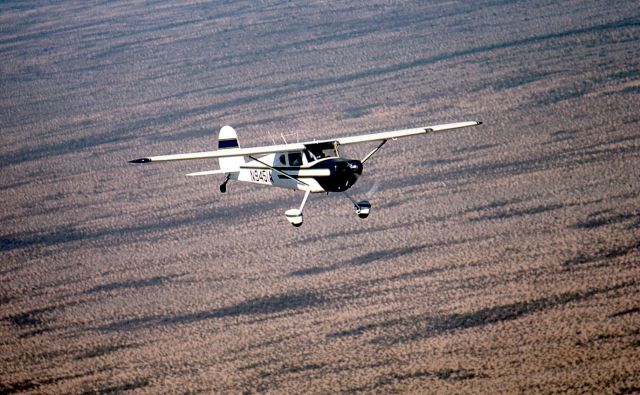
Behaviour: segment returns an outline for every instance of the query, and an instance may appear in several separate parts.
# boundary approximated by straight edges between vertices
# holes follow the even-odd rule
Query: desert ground
[[[640,393],[640,8],[637,1],[494,1],[248,2],[156,1],[148,2],[2,1],[0,10],[0,392],[46,394],[139,393]],[[469,120],[483,120],[482,126],[389,142],[368,164],[351,194],[372,201],[372,214],[365,220],[357,218],[349,201],[338,194],[312,195],[305,208],[305,225],[293,229],[283,212],[299,205],[304,193],[232,182],[226,195],[217,191],[222,177],[185,178],[186,173],[219,168],[216,160],[140,165],[126,163],[141,156],[215,149],[220,126],[234,125],[243,146],[328,138]],[[343,155],[361,159],[373,146],[344,146]]]

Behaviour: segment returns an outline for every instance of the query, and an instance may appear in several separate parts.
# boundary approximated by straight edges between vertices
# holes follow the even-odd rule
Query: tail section
[[[218,149],[220,150],[240,148],[236,132],[232,127],[227,125],[222,127],[219,132]],[[229,157],[219,158],[220,169],[225,173],[234,172],[238,172],[240,167],[245,164],[244,156],[235,156],[233,157]]]

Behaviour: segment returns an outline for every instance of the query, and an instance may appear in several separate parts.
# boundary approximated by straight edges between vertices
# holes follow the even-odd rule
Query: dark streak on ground
[[[611,287],[596,289],[590,289],[580,292],[570,292],[551,297],[482,309],[466,313],[458,313],[437,317],[429,315],[418,315],[406,318],[398,318],[370,324],[328,334],[329,338],[337,338],[349,336],[357,336],[373,330],[377,331],[389,328],[396,329],[391,334],[377,336],[373,341],[377,343],[392,344],[437,336],[445,332],[461,330],[514,320],[530,314],[545,310],[553,309],[572,302],[578,302],[599,294],[606,293],[635,285],[635,283],[624,283]]]
[[[570,268],[577,265],[587,264],[598,261],[612,259],[623,256],[640,249],[640,239],[634,243],[624,246],[613,246],[607,249],[601,249],[593,254],[581,254],[573,258],[564,261],[562,265],[566,268]]]
[[[358,256],[346,261],[324,266],[319,266],[299,269],[289,273],[289,276],[303,276],[314,275],[355,266],[359,266],[373,263],[379,260],[383,260],[387,261],[427,249],[437,248],[445,246],[450,246],[475,242],[486,239],[485,236],[480,238],[474,238],[431,243],[420,245],[395,248],[371,252]],[[435,273],[440,270],[431,269],[429,270],[416,272],[415,274],[420,273]],[[404,274],[400,277],[407,275],[408,274]]]
[[[111,228],[104,228],[97,230],[90,230],[78,229],[70,224],[47,233],[26,234],[26,233],[7,235],[0,237],[0,251],[9,251],[21,249],[62,245],[75,242],[89,242],[94,241],[106,244],[112,243],[118,245],[136,240],[148,240],[151,233],[188,225],[213,223],[223,219],[229,219],[230,215],[228,210],[209,209],[208,213],[204,211],[193,212],[189,215],[166,218],[167,217],[154,218],[155,222],[139,223],[125,227]],[[280,207],[281,201],[277,199],[263,202],[256,202],[242,207],[243,213],[252,213]]]
[[[492,214],[483,215],[478,217],[472,218],[468,221],[473,222],[487,220],[499,220],[506,219],[514,217],[518,217],[534,215],[563,208],[565,206],[562,204],[551,204],[547,205],[542,205],[535,207],[525,209],[515,210],[510,210],[496,213]]]
[[[634,307],[636,308],[631,308],[620,311],[610,315],[609,318],[612,318],[624,316],[633,314],[640,313],[640,307]]]
[[[597,215],[600,213],[594,213],[597,218],[593,218],[582,221],[577,222],[573,227],[579,229],[591,229],[600,227],[619,223],[624,222],[631,220],[635,218],[640,218],[640,214],[634,213],[622,213],[614,215],[609,216],[605,216]]]
[[[141,345],[133,343],[135,344],[123,344],[119,345],[117,344],[113,344],[101,345],[94,348],[86,351],[74,357],[77,360],[79,360],[99,357],[118,351],[118,350],[136,348]]]
[[[409,379],[424,378],[429,378],[429,377],[452,382],[461,381],[485,377],[484,375],[479,375],[470,370],[463,369],[459,368],[455,369],[448,368],[444,368],[437,371],[418,370],[418,371],[407,373],[392,373],[384,375],[380,377],[370,385],[350,388],[345,393],[353,394],[365,392],[369,392],[380,389],[382,387]]]
[[[116,290],[132,288],[134,289],[146,287],[156,286],[160,286],[179,276],[174,275],[172,276],[158,276],[144,279],[136,280],[128,280],[119,282],[115,282],[107,284],[96,286],[84,292],[85,294],[89,294],[103,292],[108,292]]]
[[[209,311],[203,311],[195,313],[169,316],[152,316],[125,320],[116,322],[100,327],[99,329],[106,332],[121,331],[128,331],[151,326],[163,325],[161,326],[180,324],[182,325],[205,320],[238,316],[245,315],[258,315],[273,314],[291,310],[299,310],[304,309],[324,303],[324,298],[310,291],[299,292],[255,298],[235,305]]]

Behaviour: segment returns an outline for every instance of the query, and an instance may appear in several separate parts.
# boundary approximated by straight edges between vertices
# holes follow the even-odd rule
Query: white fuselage
[[[240,181],[296,190],[309,190],[314,193],[326,192],[316,179],[318,177],[330,177],[330,169],[312,169],[309,167],[329,158],[325,158],[308,163],[305,155],[301,155],[301,163],[296,163],[289,165],[287,154],[269,154],[250,161],[239,167],[239,172],[232,174],[230,178]],[[286,177],[282,173],[286,174],[301,181],[298,182],[291,178]],[[263,165],[266,164],[280,171],[280,172],[275,171]]]
[[[326,157],[309,161],[306,155],[301,152],[269,154],[252,160],[241,165],[237,171],[229,174],[230,178],[235,180],[289,189],[307,191],[315,193],[344,191],[353,185],[362,171],[362,166],[359,161],[348,160],[336,156]]]

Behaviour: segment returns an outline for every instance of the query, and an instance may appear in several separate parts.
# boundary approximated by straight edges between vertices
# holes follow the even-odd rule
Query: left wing
[[[176,154],[153,156],[146,157],[129,161],[131,163],[140,163],[157,162],[172,161],[217,158],[241,156],[247,156],[274,153],[289,152],[298,152],[304,150],[305,148],[304,144],[294,143],[296,144],[288,144],[246,148],[236,148],[192,153]]]

